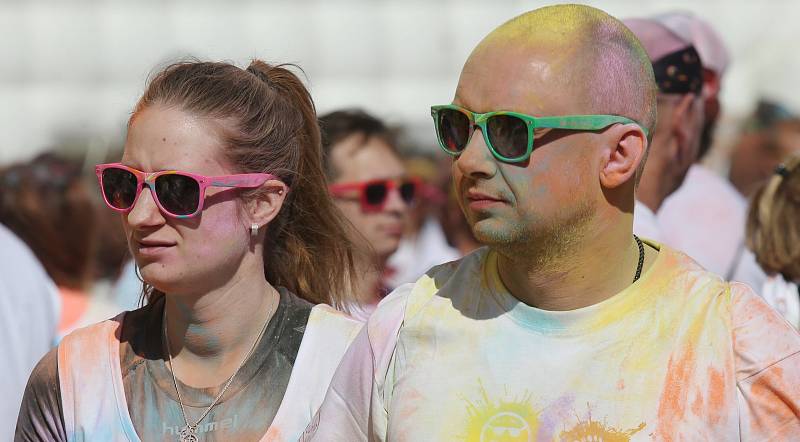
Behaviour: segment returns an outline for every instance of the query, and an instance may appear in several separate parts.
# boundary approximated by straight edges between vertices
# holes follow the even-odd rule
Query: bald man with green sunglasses
[[[792,440],[800,433],[800,336],[746,286],[724,282],[678,251],[632,235],[635,192],[656,120],[656,88],[651,64],[641,44],[622,23],[599,10],[582,5],[559,5],[534,10],[505,23],[483,39],[464,65],[452,104],[431,108],[441,146],[451,156],[454,191],[475,238],[486,246],[457,261],[435,267],[415,283],[400,287],[382,301],[342,360],[324,402],[302,440],[319,441],[391,441]]]

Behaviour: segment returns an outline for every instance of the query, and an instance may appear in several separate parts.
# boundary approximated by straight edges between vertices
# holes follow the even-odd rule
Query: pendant
[[[198,442],[199,439],[195,433],[195,427],[187,425],[179,431],[180,442]]]

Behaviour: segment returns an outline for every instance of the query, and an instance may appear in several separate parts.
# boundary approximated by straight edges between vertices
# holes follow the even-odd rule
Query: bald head
[[[648,55],[634,34],[618,20],[598,9],[582,5],[558,5],[541,8],[521,15],[500,26],[483,39],[467,60],[462,76],[476,70],[480,64],[495,63],[498,72],[505,70],[516,73],[515,78],[528,80],[528,85],[513,92],[530,100],[538,112],[533,115],[608,114],[624,116],[639,122],[652,134],[656,117],[655,93],[656,88]],[[498,86],[515,87],[500,74]],[[558,95],[551,98],[542,95]]]

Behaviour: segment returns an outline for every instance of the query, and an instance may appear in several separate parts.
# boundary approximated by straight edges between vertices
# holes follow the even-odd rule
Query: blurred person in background
[[[715,126],[721,112],[719,98],[723,77],[729,63],[728,52],[720,37],[706,21],[689,13],[671,12],[651,18],[693,45],[698,51],[703,67],[702,95],[704,104],[704,116],[703,129],[696,161],[690,168],[680,188],[666,199],[656,214],[657,221],[664,243],[683,251],[708,270],[727,279],[744,282],[758,290],[766,277],[757,264],[753,255],[745,246],[744,231],[747,203],[736,191],[728,180],[701,164],[713,144]]]
[[[37,361],[55,345],[60,314],[60,301],[57,289],[38,260],[28,246],[4,226],[0,224],[0,296],[0,347],[3,353],[3,360],[0,368],[0,440],[7,441],[13,439],[15,425],[26,382]],[[6,198],[4,194],[10,189],[3,175],[0,179],[0,199]]]
[[[800,290],[798,286],[800,282],[800,154],[794,154],[776,168],[771,178],[756,191],[748,214],[747,227],[747,243],[755,254],[757,261],[770,276],[762,288],[762,296],[796,328],[800,328]]]
[[[446,202],[446,194],[443,190],[442,177],[436,161],[429,156],[419,155],[410,155],[403,160],[409,175],[419,180],[419,194],[410,210],[404,233],[397,251],[388,259],[387,285],[391,288],[395,288],[402,284],[415,281],[433,266],[460,258],[462,255],[448,243],[439,218]]]
[[[391,290],[387,283],[387,263],[390,257],[399,247],[408,219],[410,207],[417,197],[420,181],[410,178],[397,151],[393,134],[381,120],[360,109],[334,111],[322,116],[320,121],[324,159],[330,190],[337,206],[351,224],[350,238],[355,246],[357,277],[353,285],[358,303],[350,306],[349,311],[355,319],[366,320],[380,301]]]
[[[743,132],[732,152],[729,174],[730,181],[745,198],[749,198],[771,177],[774,170],[784,159],[800,151],[800,119],[780,104],[760,99],[754,112],[748,120],[744,123]]]
[[[696,159],[703,127],[703,102],[701,96],[703,77],[700,57],[693,45],[679,37],[662,25],[650,19],[634,18],[623,21],[643,45],[652,62],[657,88],[657,123],[636,194],[636,205],[634,213],[634,232],[643,237],[661,242],[663,238],[655,215],[666,198],[680,187],[688,170]]]
[[[80,163],[52,153],[45,153],[27,163],[11,166],[0,174],[4,189],[0,201],[0,223],[4,224],[24,241],[31,248],[59,289],[62,307],[58,330],[59,338],[74,330],[112,317],[121,311],[105,298],[105,292],[95,291],[95,279],[97,240],[97,207],[88,187],[81,174]]]
[[[18,419],[16,440],[243,440],[296,441],[323,397],[336,365],[361,324],[322,303],[348,306],[353,267],[343,219],[330,199],[322,169],[319,131],[313,101],[299,78],[286,68],[254,60],[246,70],[227,63],[188,62],[169,65],[150,80],[129,121],[122,162],[95,167],[105,204],[119,213],[129,246],[146,286],[147,306],[70,334],[37,364],[29,380]]]

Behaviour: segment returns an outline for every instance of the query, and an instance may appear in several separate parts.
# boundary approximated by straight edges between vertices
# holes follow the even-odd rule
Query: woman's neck
[[[200,295],[190,296],[166,295],[165,305],[168,337],[173,369],[182,382],[195,387],[209,387],[221,384],[233,374],[259,338],[260,333],[277,308],[280,296],[276,289],[265,280],[262,273],[256,273],[257,277],[236,277],[228,284]]]

